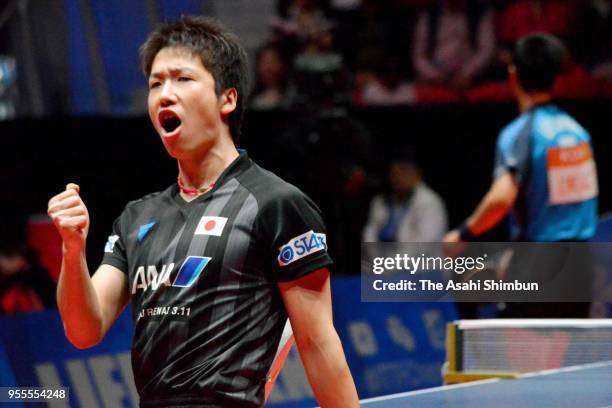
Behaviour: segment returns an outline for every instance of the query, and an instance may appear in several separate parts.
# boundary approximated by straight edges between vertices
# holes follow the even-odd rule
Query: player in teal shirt
[[[461,227],[448,233],[445,238],[446,242],[468,241],[486,232],[511,213],[515,225],[512,235],[514,241],[582,241],[590,239],[594,235],[597,221],[597,199],[598,189],[595,163],[589,133],[570,116],[551,103],[553,84],[561,69],[566,47],[556,38],[545,34],[533,34],[522,39],[517,43],[513,65],[509,67],[510,79],[522,114],[502,130],[497,142],[493,184],[473,213]]]

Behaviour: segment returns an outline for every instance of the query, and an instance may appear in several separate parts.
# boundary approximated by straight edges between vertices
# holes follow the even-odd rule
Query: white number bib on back
[[[582,202],[596,197],[598,193],[598,185],[595,164],[590,146],[586,143],[582,143],[578,145],[570,147],[561,147],[551,148],[547,150],[547,167],[549,194],[549,203],[553,205],[568,204]]]

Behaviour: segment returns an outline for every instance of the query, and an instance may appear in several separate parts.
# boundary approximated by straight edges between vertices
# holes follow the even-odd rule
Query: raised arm
[[[305,367],[308,378],[318,402],[322,408],[355,408],[359,406],[356,389],[346,361],[340,340],[333,325],[329,271],[326,267],[294,281],[278,284],[289,316],[300,355]]]
[[[94,346],[102,339],[114,320],[125,306],[129,298],[127,287],[127,277],[121,270],[109,265],[102,265],[91,279],[87,265],[85,251],[89,222],[88,210],[79,196],[79,187],[75,184],[68,184],[65,191],[55,196],[49,201],[48,212],[63,240],[63,258],[57,293],[58,305],[67,338],[77,348],[86,348]]]

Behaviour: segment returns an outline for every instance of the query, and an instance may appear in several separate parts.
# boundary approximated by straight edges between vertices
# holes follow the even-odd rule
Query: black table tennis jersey
[[[135,381],[143,407],[167,407],[175,405],[215,407],[259,407],[263,402],[265,380],[280,339],[287,316],[277,283],[294,280],[333,263],[327,252],[325,228],[320,211],[312,201],[298,189],[255,164],[243,153],[222,173],[212,190],[190,202],[183,200],[176,185],[129,203],[113,226],[113,231],[106,244],[103,263],[112,265],[127,273],[134,324],[132,362]]]

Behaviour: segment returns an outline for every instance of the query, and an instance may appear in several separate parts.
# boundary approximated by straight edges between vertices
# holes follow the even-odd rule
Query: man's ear
[[[231,114],[235,110],[237,105],[238,95],[236,88],[230,88],[225,90],[221,96],[221,105],[220,110],[222,114],[227,115]]]

